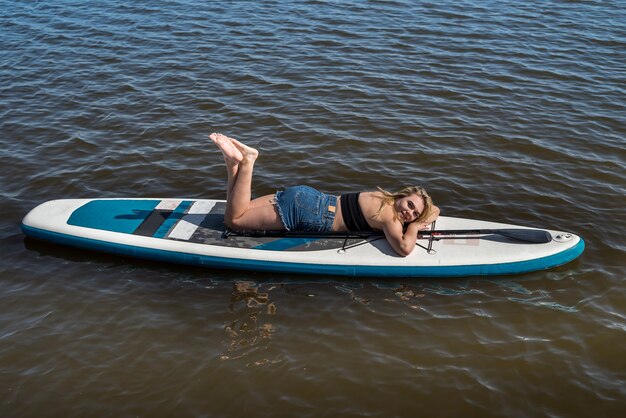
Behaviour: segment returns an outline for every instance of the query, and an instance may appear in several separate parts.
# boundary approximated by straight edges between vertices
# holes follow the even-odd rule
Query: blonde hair
[[[393,206],[398,198],[399,199],[410,196],[414,194],[422,198],[424,204],[424,208],[420,215],[412,222],[423,222],[429,217],[432,212],[433,204],[432,199],[423,187],[415,186],[409,186],[397,192],[393,193],[387,191],[379,187],[378,188],[379,192],[382,193],[383,197],[379,197],[381,200],[381,204],[376,214],[377,218],[382,212],[386,204]],[[394,213],[394,218],[398,219],[395,211]]]

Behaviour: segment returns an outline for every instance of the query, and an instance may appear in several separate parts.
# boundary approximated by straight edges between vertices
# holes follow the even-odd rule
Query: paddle
[[[419,235],[443,235],[447,236],[454,235],[483,235],[494,234],[503,236],[521,241],[532,243],[547,243],[553,240],[550,233],[544,230],[522,229],[477,229],[475,230],[427,230],[419,231]]]
[[[488,235],[500,235],[520,241],[532,243],[547,243],[553,240],[550,233],[544,230],[528,229],[461,229],[459,230],[425,230],[419,231],[419,235],[445,236]],[[343,233],[339,232],[323,233],[272,230],[238,231],[226,230],[223,235],[224,238],[232,235],[239,236],[262,237],[284,237],[333,238],[366,238],[370,237],[383,236],[382,232],[349,232]]]

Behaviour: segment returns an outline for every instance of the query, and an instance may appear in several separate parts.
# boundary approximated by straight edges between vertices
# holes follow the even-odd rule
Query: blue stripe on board
[[[252,249],[283,251],[284,250],[309,243],[314,241],[319,240],[319,238],[293,237],[288,238],[284,238],[261,244],[254,247]]]
[[[116,232],[127,233],[133,233],[139,226],[150,214],[160,202],[160,200],[93,200],[74,210],[67,222],[70,225]]]
[[[186,211],[193,203],[193,201],[182,201],[177,207],[168,217],[163,223],[157,230],[153,236],[155,238],[165,238],[170,230],[178,220],[180,220],[184,215]]]
[[[140,247],[82,238],[34,228],[22,224],[22,229],[25,235],[36,238],[81,248],[159,261],[218,268],[291,273],[339,275],[345,276],[372,277],[448,277],[485,276],[518,274],[553,268],[569,262],[576,258],[583,252],[585,245],[582,237],[577,245],[554,255],[527,261],[495,264],[421,267],[417,266],[370,266],[356,265],[352,266],[296,263],[292,263],[262,260],[249,260],[192,254]]]

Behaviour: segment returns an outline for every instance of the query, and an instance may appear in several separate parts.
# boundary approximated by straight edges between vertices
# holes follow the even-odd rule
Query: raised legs
[[[251,200],[251,187],[254,164],[259,154],[257,150],[234,139],[218,133],[212,133],[209,137],[219,148],[223,155],[227,170],[228,181],[227,192],[227,206],[225,214],[225,224],[230,228],[236,230],[277,230],[284,229],[276,208],[273,203],[273,194]]]

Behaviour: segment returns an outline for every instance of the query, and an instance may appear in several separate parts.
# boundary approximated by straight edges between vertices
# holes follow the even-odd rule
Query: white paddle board
[[[153,260],[219,268],[230,268],[260,271],[358,276],[434,277],[485,276],[516,274],[547,269],[565,264],[579,256],[584,251],[584,241],[577,235],[563,231],[545,230],[546,242],[530,242],[499,234],[498,230],[527,230],[538,232],[542,230],[506,224],[443,216],[436,221],[436,230],[471,230],[475,232],[450,235],[419,236],[414,252],[406,257],[397,256],[383,236],[354,237],[338,236],[251,236],[227,235],[223,222],[225,201],[215,200],[141,198],[137,199],[74,199],[49,201],[36,207],[23,218],[22,229],[26,236],[75,247]]]

